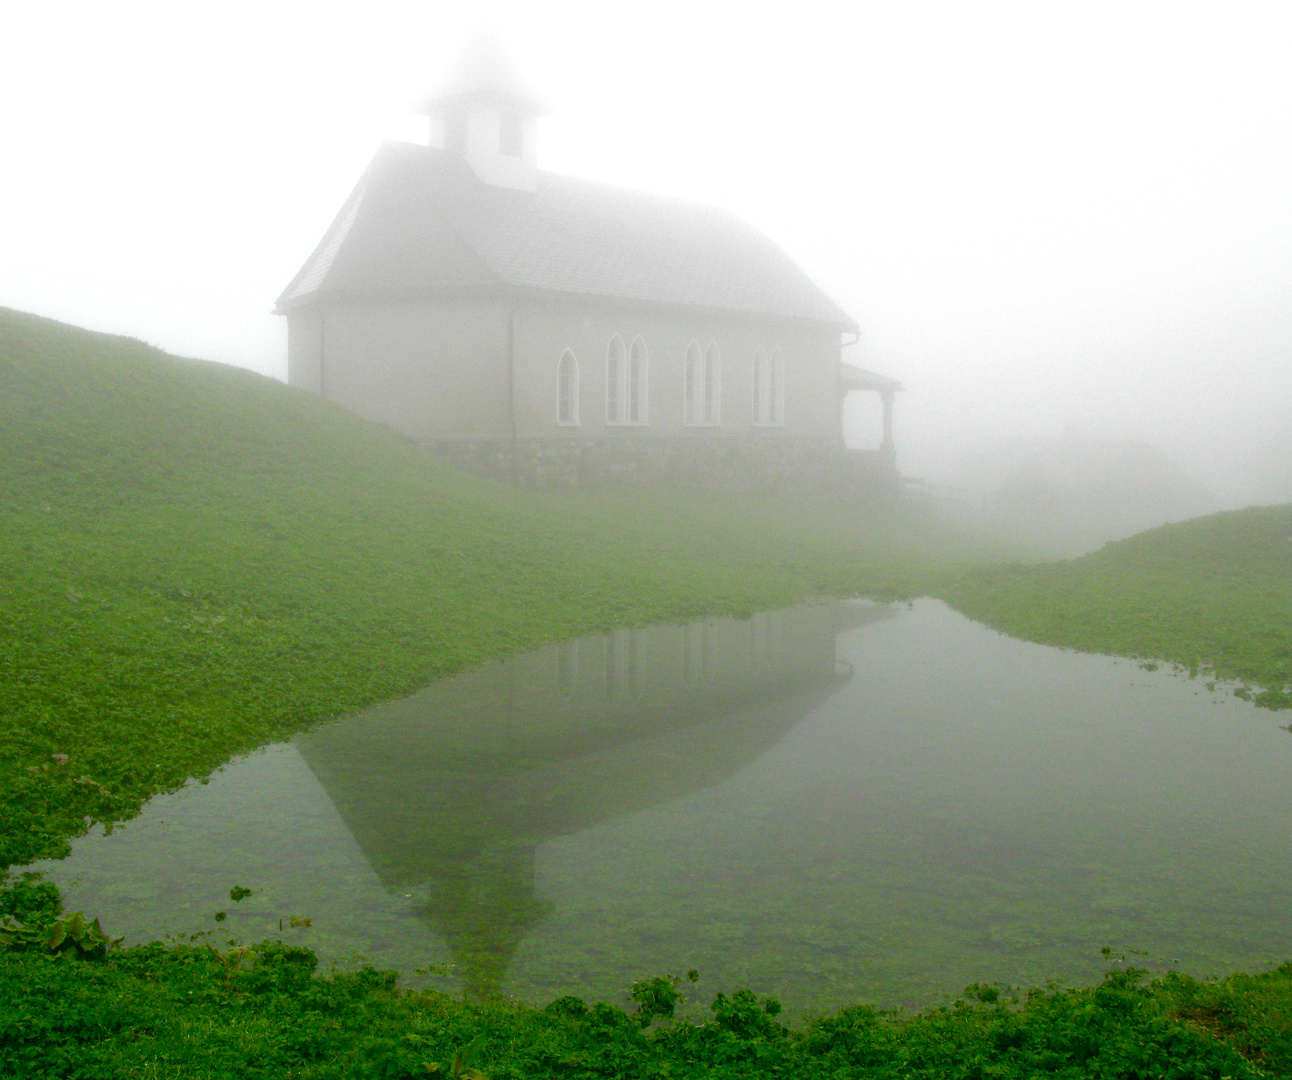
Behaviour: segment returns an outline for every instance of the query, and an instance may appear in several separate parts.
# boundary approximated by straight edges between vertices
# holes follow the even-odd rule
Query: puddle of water
[[[67,860],[33,865],[64,889],[69,907],[99,915],[108,931],[135,941],[208,929],[247,942],[271,935],[314,947],[325,961],[356,957],[409,973],[434,966],[430,984],[468,993],[496,990],[537,1002],[569,993],[618,1001],[634,979],[699,968],[698,998],[742,986],[780,996],[794,1013],[858,1001],[921,1005],[974,981],[1093,980],[1106,966],[1101,946],[1148,950],[1147,965],[1174,961],[1196,973],[1259,968],[1292,956],[1292,808],[1287,799],[1292,742],[1270,714],[1167,673],[1009,640],[927,600],[906,609],[862,603],[820,603],[754,617],[583,638],[488,666],[230,764],[207,783],[156,799],[127,826],[79,839]],[[257,890],[237,905],[227,897],[234,884]]]

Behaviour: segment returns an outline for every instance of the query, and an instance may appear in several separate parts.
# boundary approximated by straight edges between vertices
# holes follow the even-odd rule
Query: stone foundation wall
[[[708,437],[456,439],[429,440],[420,444],[436,457],[464,470],[527,486],[547,488],[631,484],[677,483],[734,490],[783,490],[854,491],[859,494],[897,492],[901,483],[891,458],[879,451],[842,450],[834,439],[713,436]]]

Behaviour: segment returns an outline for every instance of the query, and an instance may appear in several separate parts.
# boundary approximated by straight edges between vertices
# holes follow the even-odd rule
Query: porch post
[[[895,446],[893,436],[893,408],[895,395],[893,390],[879,390],[883,409],[883,418],[882,439],[880,449],[881,453],[889,463],[895,463]]]

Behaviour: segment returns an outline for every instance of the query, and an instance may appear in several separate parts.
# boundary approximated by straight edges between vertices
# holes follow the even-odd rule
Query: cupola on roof
[[[504,294],[698,310],[808,322],[856,333],[856,323],[827,297],[781,249],[730,212],[539,171],[536,158],[536,120],[544,107],[519,77],[495,35],[476,39],[442,89],[420,107],[431,119],[430,147],[396,143],[383,146],[318,246],[277,302],[280,313],[325,303],[398,298]]]
[[[531,115],[545,115],[546,108],[518,74],[499,38],[492,34],[483,34],[475,39],[462,56],[451,74],[438,91],[426,99],[417,107],[417,111],[430,114],[442,111],[447,104],[467,102],[502,102]]]
[[[430,117],[430,145],[462,156],[480,180],[489,185],[533,192],[537,183],[537,117],[544,112],[542,105],[520,79],[497,38],[486,34],[472,43],[441,92],[422,103],[419,109]]]

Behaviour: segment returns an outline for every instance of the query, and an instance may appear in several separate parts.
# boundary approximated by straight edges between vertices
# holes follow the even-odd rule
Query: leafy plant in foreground
[[[34,950],[57,956],[65,954],[91,959],[102,959],[112,946],[120,944],[123,938],[111,939],[103,932],[97,917],[89,921],[81,911],[63,915],[61,898],[55,886],[41,880],[38,874],[27,873],[0,889],[0,947],[17,951]]]

